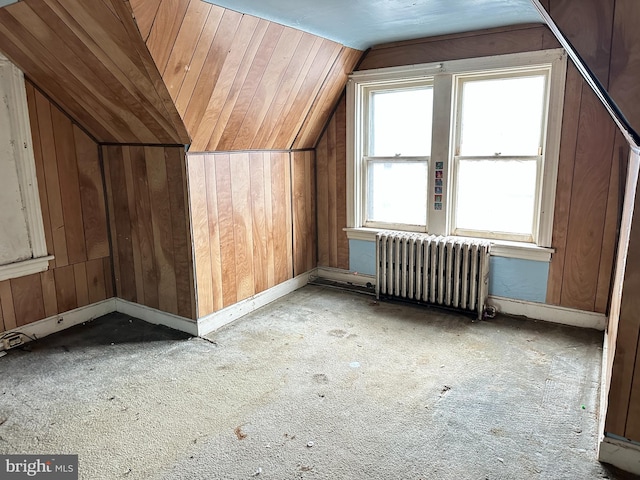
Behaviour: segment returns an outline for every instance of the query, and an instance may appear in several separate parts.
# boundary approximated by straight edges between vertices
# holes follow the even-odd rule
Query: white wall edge
[[[173,314],[118,298],[115,298],[116,306],[115,311],[140,319],[152,324],[161,325],[177,330],[181,331],[194,336],[198,336],[198,325],[195,321]]]
[[[599,462],[607,463],[619,468],[640,476],[640,446],[631,443],[605,436],[599,443],[598,458]]]
[[[359,286],[366,287],[368,283],[375,286],[376,278],[374,275],[369,275],[352,272],[347,270],[329,267],[318,267],[312,275],[313,278],[320,278],[341,283],[351,284]]]
[[[254,311],[308,284],[310,278],[314,270],[304,273],[237,303],[220,310],[199,318],[197,324],[197,336],[204,336],[232,322],[237,319]]]
[[[488,304],[497,308],[498,312],[513,315],[524,316],[529,318],[567,325],[593,329],[604,331],[607,323],[607,317],[603,314],[578,310],[569,308],[532,302],[495,296],[489,296]]]
[[[99,317],[115,311],[116,307],[116,298],[111,298],[93,304],[81,307],[62,313],[0,333],[0,335],[4,335],[14,333],[21,333],[27,335],[23,338],[24,344],[33,339],[39,339],[82,323],[87,322]]]

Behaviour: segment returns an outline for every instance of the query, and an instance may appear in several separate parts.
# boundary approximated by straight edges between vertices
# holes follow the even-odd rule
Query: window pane
[[[426,162],[398,162],[373,162],[369,163],[368,180],[368,195],[367,216],[369,221],[418,225],[426,225],[427,211],[427,202],[426,198],[428,170]]]
[[[395,91],[379,91],[372,93],[370,106],[371,110],[370,151],[368,156],[429,156],[431,152],[431,140],[433,93],[432,87],[424,87],[424,88]]]
[[[532,234],[535,194],[537,162],[533,160],[522,161],[516,160],[479,161],[475,160],[459,160],[457,184],[456,227],[462,229],[525,234]]]
[[[537,155],[540,146],[546,77],[542,74],[538,76],[466,81],[463,83],[462,92],[460,156],[486,156],[498,153],[504,156],[524,156]]]

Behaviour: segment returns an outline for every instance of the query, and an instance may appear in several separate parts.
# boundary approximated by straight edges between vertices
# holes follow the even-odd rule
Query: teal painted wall
[[[490,262],[489,295],[524,300],[541,303],[545,303],[549,270],[549,263],[547,262],[492,256]]]
[[[362,274],[375,275],[376,273],[376,265],[375,242],[356,240],[349,240],[349,261],[350,271],[357,272]]]
[[[545,303],[549,270],[549,263],[547,262],[492,256],[490,260],[490,267],[489,290],[490,295],[541,303]],[[375,242],[356,240],[349,240],[349,260],[350,270],[363,274],[375,275]]]

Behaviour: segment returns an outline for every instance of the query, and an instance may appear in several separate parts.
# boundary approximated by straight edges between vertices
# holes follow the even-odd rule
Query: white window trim
[[[40,272],[47,270],[49,262],[55,257],[48,255],[37,181],[34,153],[31,135],[24,77],[22,71],[0,53],[0,67],[5,75],[4,96],[10,113],[12,134],[16,144],[15,153],[16,166],[31,248],[32,258],[0,266],[0,281]]]
[[[547,50],[407,66],[384,68],[356,72],[350,75],[347,85],[347,170],[346,174],[347,188],[347,234],[349,239],[374,240],[378,229],[364,228],[363,202],[364,198],[364,164],[357,159],[361,158],[359,150],[362,143],[362,134],[356,126],[362,124],[362,89],[370,84],[402,79],[433,78],[435,88],[449,89],[448,96],[434,95],[434,110],[433,137],[446,138],[446,142],[435,142],[431,158],[446,159],[445,168],[447,172],[450,155],[453,115],[451,97],[454,93],[454,84],[449,77],[438,75],[443,73],[456,75],[503,69],[511,71],[519,67],[526,68],[541,65],[551,65],[552,71],[549,88],[549,108],[547,122],[547,134],[544,147],[545,161],[542,174],[543,188],[540,196],[537,243],[515,242],[493,240],[492,254],[507,257],[549,261],[554,250],[551,246],[557,177],[566,70],[566,52],[562,49]],[[430,219],[429,230],[444,232],[450,229],[448,215],[433,216],[433,205],[430,201]],[[429,163],[431,179],[435,174],[435,160]]]
[[[492,245],[490,255],[493,256],[547,262],[550,262],[553,253],[555,253],[555,249],[548,247],[541,247],[531,243],[507,241],[505,240],[491,240]],[[369,228],[364,227],[352,228],[343,228],[349,240],[358,240],[362,241],[375,242],[377,233],[385,229]],[[462,239],[467,237],[458,237]]]

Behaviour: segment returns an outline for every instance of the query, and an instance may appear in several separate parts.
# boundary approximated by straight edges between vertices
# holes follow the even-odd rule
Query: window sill
[[[489,240],[492,244],[490,255],[498,257],[515,258],[528,260],[550,262],[552,254],[556,251],[554,248],[542,247],[529,243],[498,240]],[[376,234],[383,229],[368,228],[362,227],[360,228],[344,228],[348,239],[374,242]]]
[[[34,259],[30,259],[0,266],[0,281],[11,279],[45,271],[48,269],[49,261],[54,259],[54,256],[47,256]]]

